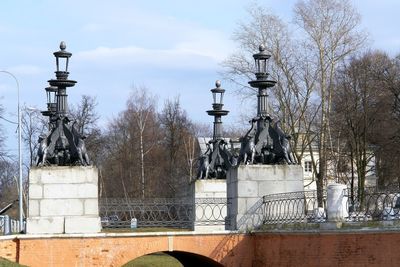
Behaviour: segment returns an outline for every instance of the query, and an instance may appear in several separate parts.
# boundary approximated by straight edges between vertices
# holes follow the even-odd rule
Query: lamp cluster
[[[221,88],[221,81],[216,81],[216,88],[211,89],[213,97],[212,110],[207,111],[208,115],[214,116],[213,138],[210,142],[206,144],[206,151],[201,155],[197,179],[212,178],[226,178],[227,171],[238,164],[290,164],[295,163],[291,154],[290,143],[290,136],[286,135],[280,127],[280,121],[269,114],[267,89],[275,86],[276,82],[269,78],[268,67],[268,61],[271,56],[265,49],[265,45],[259,45],[259,52],[253,55],[255,66],[255,75],[256,79],[249,82],[250,86],[258,89],[257,100],[257,116],[251,120],[251,127],[245,135],[240,138],[240,150],[238,154],[233,144],[229,149],[222,133],[222,116],[226,116],[229,111],[223,109],[223,98],[225,90]]]
[[[68,79],[69,74],[68,70],[69,60],[72,55],[72,53],[66,51],[66,46],[65,42],[61,42],[59,51],[53,53],[56,59],[56,72],[55,70],[56,79],[52,79],[48,81],[50,86],[45,88],[47,99],[47,110],[41,112],[43,115],[49,117],[49,130],[47,134],[40,136],[38,141],[40,144],[38,151],[36,162],[37,166],[50,165],[89,165],[90,163],[87,153],[84,141],[85,137],[79,132],[79,122],[71,120],[68,116],[67,88],[75,85],[76,81]]]

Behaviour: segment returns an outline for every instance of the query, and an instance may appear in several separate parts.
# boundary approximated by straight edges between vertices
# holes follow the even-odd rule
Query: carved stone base
[[[227,190],[228,206],[226,222],[226,230],[241,230],[254,227],[261,218],[255,217],[251,215],[253,209],[262,201],[263,196],[274,194],[303,191],[303,168],[299,165],[240,165],[235,168],[230,169],[227,174]]]
[[[94,167],[69,166],[63,167],[40,167],[31,169],[29,177],[29,198],[28,207],[27,230],[27,234],[48,234],[71,233],[96,233],[101,231],[98,203],[98,170]]]

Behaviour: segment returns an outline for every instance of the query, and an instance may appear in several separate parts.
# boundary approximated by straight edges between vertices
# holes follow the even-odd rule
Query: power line
[[[0,115],[0,119],[2,119],[10,123],[18,125],[18,123],[16,122],[11,121],[1,116]]]

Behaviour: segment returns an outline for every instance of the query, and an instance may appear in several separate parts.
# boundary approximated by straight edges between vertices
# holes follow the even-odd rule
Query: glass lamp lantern
[[[212,89],[211,90],[213,97],[213,105],[212,103],[213,108],[217,110],[221,110],[223,105],[223,98],[225,91],[226,90],[221,88],[221,83],[218,79],[215,84],[216,86],[216,88]]]
[[[68,69],[69,59],[72,55],[72,53],[66,51],[66,45],[64,41],[60,43],[60,51],[55,52],[53,53],[56,59],[56,75],[57,79],[67,79],[68,77]]]
[[[266,75],[267,73],[267,63],[270,56],[265,50],[265,47],[262,43],[259,47],[259,53],[253,55],[253,57],[255,61],[256,75],[258,74],[261,75]]]

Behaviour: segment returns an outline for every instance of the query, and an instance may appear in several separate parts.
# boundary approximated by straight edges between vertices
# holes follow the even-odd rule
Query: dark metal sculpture
[[[267,62],[270,56],[265,50],[264,44],[259,46],[259,53],[253,55],[256,67],[256,80],[251,81],[249,82],[250,86],[258,89],[257,116],[250,121],[251,127],[249,131],[240,139],[241,143],[241,147],[238,162],[242,164],[293,164],[295,163],[291,155],[290,142],[290,136],[285,134],[280,127],[280,123],[279,120],[273,119],[268,110],[268,98],[267,89],[273,87],[276,83],[276,81],[269,79],[269,74],[267,71]]]
[[[201,156],[197,178],[200,179],[210,179],[214,178],[219,179],[225,179],[227,170],[234,165],[234,158],[229,151],[227,142],[224,139],[222,135],[222,122],[221,117],[226,115],[230,112],[222,109],[223,105],[223,97],[225,90],[221,88],[221,84],[220,81],[216,81],[216,88],[211,89],[214,101],[212,105],[213,109],[207,111],[208,115],[214,116],[213,139],[206,145],[207,149]]]
[[[90,165],[90,161],[86,149],[84,142],[85,136],[80,134],[76,126],[77,121],[71,121],[68,115],[67,93],[66,92],[67,87],[73,87],[76,83],[76,81],[68,79],[68,68],[69,58],[73,55],[66,51],[66,46],[64,42],[60,43],[60,51],[55,52],[57,70],[55,71],[56,79],[49,80],[50,87],[45,88],[47,96],[47,110],[42,112],[43,115],[49,117],[49,130],[48,134],[40,136],[38,142],[40,143],[36,159],[36,166],[50,165],[58,165],[62,166],[67,165]],[[61,70],[60,62],[65,62],[65,69]]]

